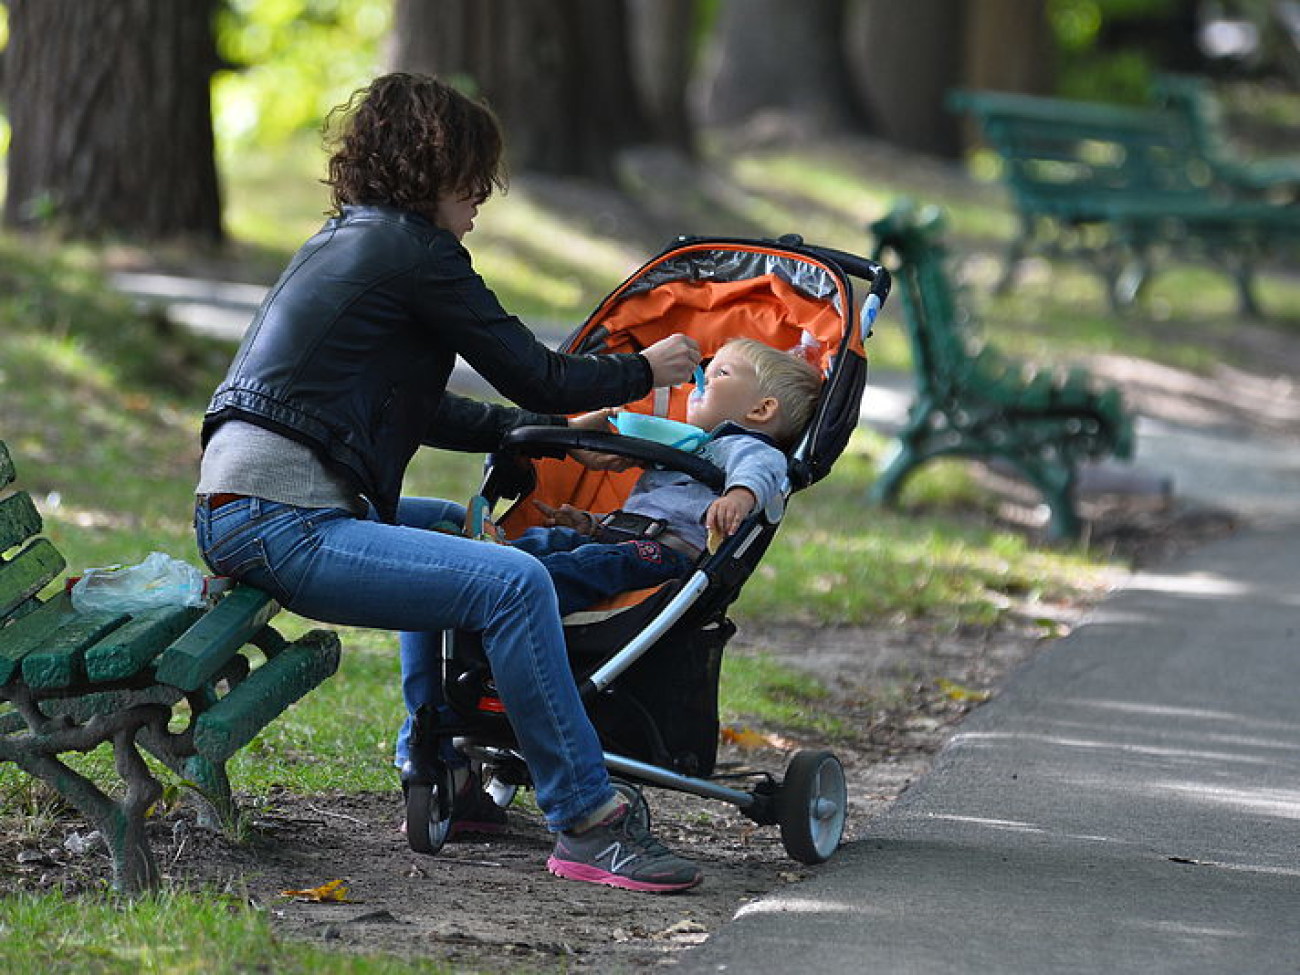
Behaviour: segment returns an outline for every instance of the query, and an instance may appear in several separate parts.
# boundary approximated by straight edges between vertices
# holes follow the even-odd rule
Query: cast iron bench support
[[[145,830],[147,815],[164,792],[140,750],[148,751],[194,791],[202,824],[233,828],[239,816],[225,767],[227,761],[291,704],[336,672],[341,654],[337,634],[317,629],[290,643],[268,624],[280,608],[266,593],[238,585],[208,609],[171,607],[135,612],[77,612],[65,590],[43,599],[41,595],[66,567],[63,557],[41,533],[42,521],[28,493],[8,489],[16,474],[6,446],[0,441],[0,760],[10,761],[49,786],[92,821],[110,848],[115,889],[132,893],[155,887],[161,878]],[[125,791],[119,799],[59,758],[69,752],[86,753],[110,742]]]

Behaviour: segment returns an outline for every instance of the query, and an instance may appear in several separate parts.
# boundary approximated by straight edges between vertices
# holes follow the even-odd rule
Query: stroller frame
[[[623,300],[655,289],[654,278],[697,258],[709,266],[689,269],[693,284],[727,274],[714,265],[735,255],[743,261],[804,262],[828,276],[844,333],[828,354],[825,388],[808,428],[790,454],[789,479],[776,502],[746,518],[738,531],[701,559],[688,578],[663,586],[643,607],[653,615],[623,647],[591,667],[578,668],[566,622],[580,695],[589,712],[615,693],[619,679],[665,640],[715,627],[717,664],[734,627],[725,612],[777,532],[789,495],[826,475],[855,425],[867,367],[862,347],[890,290],[889,273],[875,261],[787,236],[775,241],[681,237],[614,291],[560,349],[580,354],[617,350],[609,325]],[[639,785],[649,785],[730,804],[759,825],[779,825],[786,854],[809,865],[826,861],[838,847],[844,828],[848,794],[841,764],[830,751],[799,751],[791,758],[781,779],[762,771],[714,775],[712,752],[701,762],[669,755],[654,717],[632,701],[651,758],[606,749],[602,757],[615,785],[641,817],[650,815]],[[451,832],[452,771],[442,756],[446,741],[479,766],[490,794],[500,807],[510,804],[518,789],[532,782],[494,691],[487,665],[475,648],[476,635],[448,631],[443,634],[443,687],[446,700],[460,720],[450,720],[426,704],[413,715],[409,763],[402,771],[410,848],[436,855]],[[500,498],[515,498],[513,513],[526,508],[525,499],[539,485],[536,464],[521,466],[521,460],[577,450],[619,454],[649,466],[680,470],[721,489],[723,472],[696,455],[634,437],[565,427],[524,427],[511,432],[488,461],[481,492],[489,507]],[[871,283],[856,324],[852,319],[851,276]],[[752,777],[753,785],[742,789],[719,780]],[[714,685],[712,749],[716,750],[716,689]],[[603,739],[607,736],[595,712],[591,715]]]

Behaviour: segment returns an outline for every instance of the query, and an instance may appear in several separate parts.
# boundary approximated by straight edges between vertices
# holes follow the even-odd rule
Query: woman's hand
[[[568,456],[592,470],[602,470],[620,472],[635,465],[630,459],[619,455],[588,450],[570,450]],[[569,418],[569,427],[599,431],[609,431],[609,418],[618,410],[611,408],[607,408]]]
[[[640,353],[650,365],[654,379],[653,385],[657,388],[678,385],[688,380],[702,357],[698,343],[693,339],[683,334],[677,333],[669,336],[649,346]]]

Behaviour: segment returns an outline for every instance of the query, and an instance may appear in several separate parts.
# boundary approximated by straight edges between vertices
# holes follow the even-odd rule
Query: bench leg
[[[234,800],[225,764],[214,762],[202,756],[196,755],[186,760],[184,768],[184,779],[194,784],[196,792],[196,808],[198,824],[206,828],[220,829],[228,833],[236,832],[239,821],[239,809]]]
[[[140,739],[142,745],[177,777],[190,791],[189,800],[194,807],[197,825],[208,829],[230,831],[237,825],[238,813],[224,765],[217,765],[189,751],[178,751],[174,743],[179,736],[168,733],[161,735],[144,732]]]
[[[868,492],[868,499],[870,503],[878,505],[890,505],[896,500],[906,478],[922,459],[910,442],[904,439],[897,439],[882,461],[878,475]]]
[[[1040,492],[1049,510],[1049,518],[1046,535],[1050,542],[1064,542],[1078,539],[1082,531],[1082,523],[1076,508],[1076,489],[1077,475],[1073,465],[1065,460],[1052,463],[1035,459],[1007,457]]]
[[[1020,232],[1009,244],[1005,253],[1003,269],[993,289],[995,295],[1005,295],[1011,288],[1015,281],[1020,262],[1028,251],[1030,241],[1034,233],[1032,225],[1027,220],[1022,219]]]
[[[96,718],[84,725],[5,742],[0,757],[14,762],[27,773],[44,782],[92,821],[109,847],[113,872],[113,888],[132,895],[157,887],[161,877],[146,835],[146,814],[164,792],[136,748],[136,735],[143,725],[167,721],[167,708],[141,707],[106,718]],[[127,789],[121,801],[113,801],[95,783],[60,761],[57,755],[67,751],[85,752],[110,739],[113,743],[116,769]]]
[[[1255,319],[1260,319],[1264,317],[1260,306],[1254,294],[1253,279],[1253,269],[1248,259],[1244,258],[1238,258],[1233,269],[1233,278],[1237,291],[1239,313],[1246,318]]]

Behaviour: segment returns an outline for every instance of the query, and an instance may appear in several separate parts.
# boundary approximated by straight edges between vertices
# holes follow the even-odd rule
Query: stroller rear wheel
[[[818,864],[826,861],[838,847],[843,835],[847,808],[847,789],[843,768],[837,757],[829,751],[799,751],[790,760],[777,800],[777,814],[783,846],[791,858],[806,864]]]
[[[409,780],[404,783],[408,843],[415,852],[431,855],[436,855],[447,841],[451,825],[452,798],[454,793],[452,770],[443,763],[439,763],[440,767],[436,775]]]

